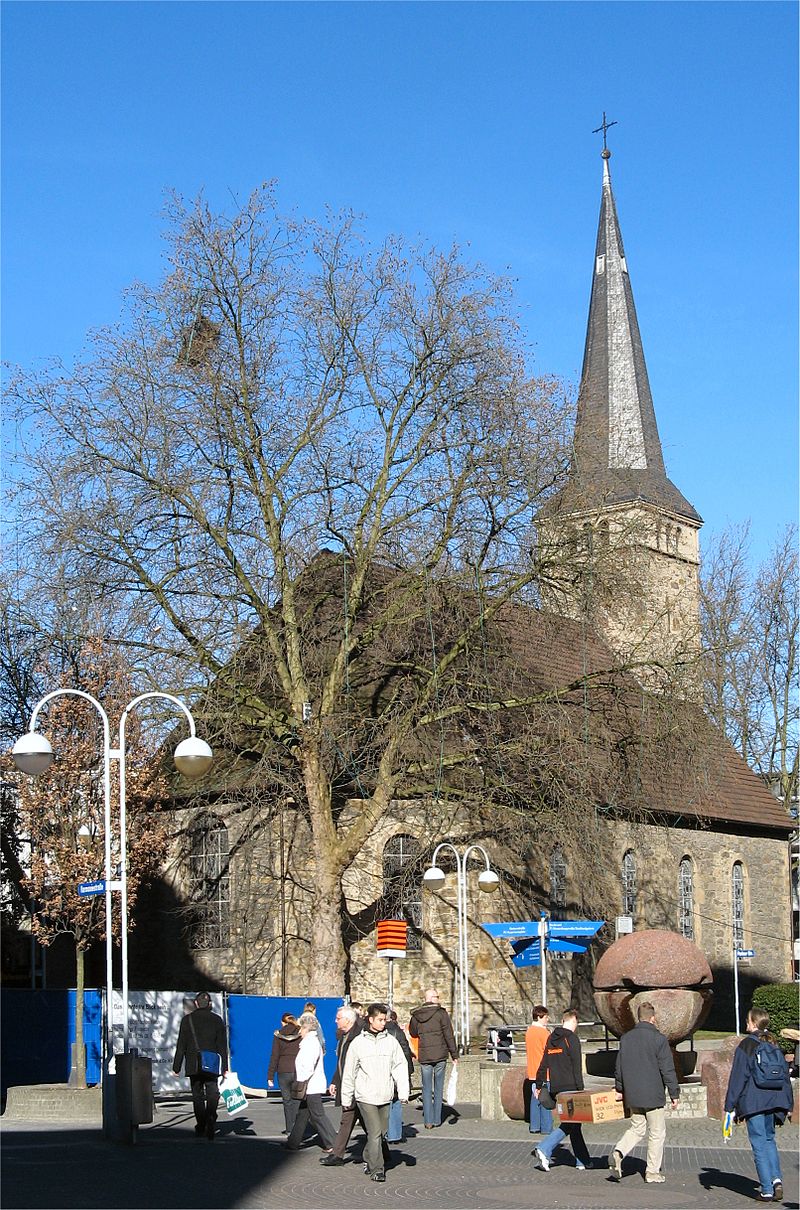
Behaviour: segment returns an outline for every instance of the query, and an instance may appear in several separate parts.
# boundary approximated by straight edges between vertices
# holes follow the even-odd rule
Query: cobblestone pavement
[[[312,1142],[293,1155],[281,1149],[281,1110],[274,1102],[253,1101],[243,1115],[222,1121],[214,1144],[194,1138],[190,1103],[176,1100],[160,1104],[154,1124],[140,1129],[135,1147],[106,1142],[97,1130],[19,1121],[3,1123],[2,1205],[7,1210],[19,1208],[147,1208],[170,1210],[235,1207],[245,1210],[363,1210],[408,1206],[434,1210],[529,1210],[533,1207],[623,1210],[686,1210],[696,1207],[724,1210],[752,1204],[756,1185],[752,1158],[743,1129],[723,1146],[719,1122],[707,1120],[670,1122],[664,1163],[665,1185],[644,1184],[644,1152],[636,1150],[626,1162],[626,1174],[621,1184],[610,1181],[605,1158],[621,1130],[619,1123],[585,1128],[587,1143],[599,1167],[581,1174],[575,1170],[570,1151],[557,1151],[549,1174],[536,1169],[532,1151],[538,1140],[523,1123],[493,1123],[470,1117],[468,1108],[433,1133],[415,1129],[422,1116],[414,1106],[407,1111],[408,1139],[395,1147],[385,1186],[370,1182],[356,1161],[330,1170],[319,1166],[320,1149]],[[797,1131],[789,1124],[779,1132],[787,1207],[798,1207]]]

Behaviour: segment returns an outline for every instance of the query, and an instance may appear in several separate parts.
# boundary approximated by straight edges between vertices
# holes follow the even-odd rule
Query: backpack
[[[781,1049],[774,1043],[762,1039],[757,1044],[751,1058],[751,1073],[754,1084],[759,1088],[765,1090],[780,1090],[784,1087],[788,1074],[788,1068]]]

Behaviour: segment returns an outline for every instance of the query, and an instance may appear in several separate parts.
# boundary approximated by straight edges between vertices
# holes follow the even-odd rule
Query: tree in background
[[[703,638],[706,655],[705,703],[708,714],[755,771],[762,776],[789,810],[798,798],[798,566],[796,526],[787,527],[769,556],[753,573],[749,557],[749,537],[747,527],[725,531],[714,550],[705,557],[701,581]]]
[[[274,804],[277,795],[294,805],[307,827],[314,934],[308,989],[314,995],[345,991],[344,877],[398,797],[427,797],[438,822],[470,801],[497,828],[497,810],[508,809],[522,834],[559,816],[585,854],[581,822],[595,807],[585,792],[593,750],[567,731],[575,694],[585,709],[581,667],[566,685],[515,683],[506,658],[515,624],[503,611],[537,605],[548,582],[563,592],[564,549],[537,544],[535,516],[568,467],[572,407],[557,381],[530,376],[506,284],[459,256],[390,242],[368,249],[349,215],[320,223],[285,221],[264,188],[230,217],[214,215],[205,203],[171,205],[170,272],[159,288],[135,287],[122,325],[99,335],[87,360],[73,369],[17,377],[10,388],[28,448],[17,505],[31,566],[57,566],[68,590],[87,589],[125,618],[130,657],[182,694],[210,688],[214,719],[229,756],[230,785],[256,781]]]

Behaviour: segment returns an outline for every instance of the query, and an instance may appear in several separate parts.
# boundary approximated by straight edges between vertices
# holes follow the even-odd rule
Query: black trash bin
[[[115,1055],[116,1077],[116,1112],[119,1119],[131,1126],[152,1123],[154,1114],[154,1100],[152,1086],[152,1059],[132,1051],[126,1054]]]

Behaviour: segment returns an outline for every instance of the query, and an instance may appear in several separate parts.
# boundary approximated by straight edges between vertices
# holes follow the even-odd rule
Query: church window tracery
[[[217,817],[205,815],[196,820],[189,832],[188,881],[188,896],[191,906],[191,921],[188,928],[188,941],[192,949],[205,949],[223,948],[229,944],[229,907],[230,903],[228,830]]]
[[[623,855],[622,866],[622,914],[626,916],[635,917],[636,911],[636,867],[635,856],[633,850],[629,850]]]
[[[384,848],[382,861],[383,883],[381,910],[384,919],[404,919],[408,923],[407,942],[407,952],[420,952],[422,948],[422,905],[421,858],[419,845],[415,837],[399,832],[390,838]]]
[[[550,913],[557,916],[562,915],[566,908],[566,893],[567,869],[565,857],[560,847],[556,846],[553,850],[550,863]]]
[[[744,871],[743,864],[737,861],[733,864],[731,888],[732,894],[732,921],[733,941],[735,948],[742,948],[744,944]]]
[[[690,940],[694,940],[694,898],[693,865],[691,858],[687,856],[682,859],[679,866],[678,929],[683,936]]]

